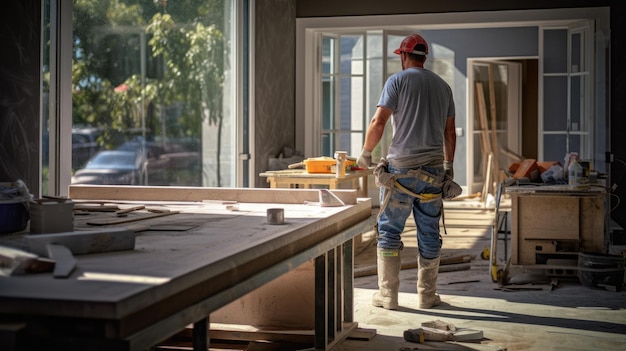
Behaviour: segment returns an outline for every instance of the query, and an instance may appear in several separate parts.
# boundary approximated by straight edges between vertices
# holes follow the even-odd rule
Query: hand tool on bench
[[[55,267],[53,273],[53,278],[65,278],[69,277],[74,270],[77,262],[70,250],[66,247],[62,245],[48,244],[47,246],[48,256],[56,262]]]

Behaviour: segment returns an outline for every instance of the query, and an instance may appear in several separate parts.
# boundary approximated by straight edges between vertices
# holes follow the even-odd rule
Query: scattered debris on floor
[[[420,328],[405,330],[403,336],[406,341],[418,343],[422,344],[426,341],[437,341],[441,342],[450,341],[478,341],[483,339],[483,331],[464,328],[457,328],[452,324],[439,320],[422,322]]]
[[[547,282],[543,282],[539,281],[535,282],[530,282],[523,284],[519,283],[517,284],[513,283],[505,284],[500,284],[493,290],[500,290],[509,292],[512,291],[533,291],[531,290],[540,291],[553,291],[557,287],[559,283],[558,279],[554,278]]]
[[[426,342],[415,347],[403,347],[399,348],[399,351],[506,351],[507,349],[503,347],[490,345],[469,345],[461,343],[451,342],[447,342],[443,343],[439,342]]]

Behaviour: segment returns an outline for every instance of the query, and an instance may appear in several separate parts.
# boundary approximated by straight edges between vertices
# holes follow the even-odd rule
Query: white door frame
[[[487,64],[491,63],[496,64],[505,65],[509,68],[508,73],[508,80],[509,82],[507,96],[507,145],[502,145],[513,154],[522,155],[522,125],[521,121],[522,115],[522,65],[518,62],[511,62],[514,60],[538,59],[537,57],[499,57],[497,58],[469,58],[467,61],[467,95],[466,99],[467,103],[466,121],[467,129],[467,140],[466,157],[467,161],[466,174],[468,193],[474,193],[480,190],[483,186],[482,179],[475,179],[473,166],[474,164],[474,138],[476,134],[476,126],[474,125],[475,115],[475,88],[474,83],[475,79],[473,66],[476,64]],[[500,164],[500,168],[504,168],[509,165],[504,164]]]
[[[295,133],[296,149],[305,150],[311,150],[311,139],[319,134],[311,132],[312,122],[317,103],[315,93],[311,83],[315,77],[316,61],[318,56],[316,41],[316,34],[320,32],[336,31],[353,29],[387,29],[416,30],[479,28],[498,28],[528,26],[566,26],[578,20],[593,19],[596,25],[596,33],[607,34],[610,30],[610,9],[606,7],[584,8],[503,11],[423,14],[368,16],[328,17],[320,18],[296,18],[296,129]],[[605,51],[605,46],[596,48],[595,56]],[[594,99],[604,99],[604,97],[595,94]],[[598,85],[595,79],[591,84]],[[597,101],[598,105],[603,101]]]

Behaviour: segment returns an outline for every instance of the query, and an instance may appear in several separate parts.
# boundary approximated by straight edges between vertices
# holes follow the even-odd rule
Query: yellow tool
[[[484,248],[480,255],[482,259],[487,260],[489,259],[490,255],[490,249],[491,248],[487,247],[485,248]]]

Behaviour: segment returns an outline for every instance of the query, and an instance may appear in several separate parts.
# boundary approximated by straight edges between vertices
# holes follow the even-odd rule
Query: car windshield
[[[131,152],[114,152],[110,153],[104,152],[99,154],[95,157],[87,164],[86,168],[93,169],[135,169],[135,153]]]

